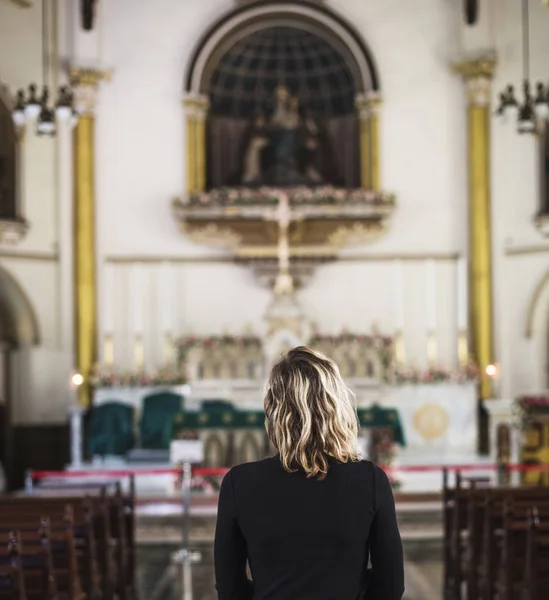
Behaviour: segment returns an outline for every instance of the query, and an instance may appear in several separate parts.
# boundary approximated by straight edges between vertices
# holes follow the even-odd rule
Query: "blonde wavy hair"
[[[302,345],[290,351],[272,368],[264,401],[267,434],[279,453],[281,462],[285,470],[292,472],[302,469],[308,477],[325,478],[330,458],[343,463],[359,460],[357,437],[358,433],[358,420],[352,392],[345,385],[336,363],[321,353]]]

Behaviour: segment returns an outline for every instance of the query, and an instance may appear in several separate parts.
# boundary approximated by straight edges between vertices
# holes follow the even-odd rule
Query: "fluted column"
[[[368,95],[369,123],[370,151],[371,189],[375,191],[381,191],[381,170],[380,147],[380,124],[381,98],[378,93],[373,92]]]
[[[371,175],[370,152],[369,118],[370,116],[367,99],[364,93],[356,96],[356,107],[359,121],[360,163],[360,184],[363,189],[371,190]]]
[[[481,371],[480,397],[484,399],[492,397],[491,382],[486,373],[486,367],[493,362],[493,319],[491,207],[490,172],[490,102],[491,82],[495,66],[495,60],[481,58],[460,63],[455,66],[457,72],[461,74],[465,82],[467,95],[467,135],[469,234],[469,293],[470,349]]]
[[[75,94],[76,106],[80,116],[74,132],[73,150],[74,155],[74,300],[76,369],[85,379],[85,383],[79,387],[78,393],[80,402],[85,405],[89,405],[91,399],[89,386],[87,380],[97,360],[97,287],[96,264],[95,221],[95,106],[98,84],[107,77],[106,73],[93,69],[72,69],[71,74],[71,84]]]
[[[187,167],[187,190],[189,193],[204,192],[206,185],[206,119],[209,106],[208,96],[200,95],[187,96],[183,101],[183,105],[186,116],[186,137]]]
[[[206,159],[206,121],[209,104],[209,99],[205,96],[200,96],[196,101],[196,106],[195,110],[196,114],[196,188],[198,192],[204,192],[206,187],[207,164]]]
[[[360,144],[360,172],[361,188],[369,190],[381,191],[380,156],[380,114],[381,98],[377,92],[369,92],[365,93],[357,94],[355,102],[359,120]]]

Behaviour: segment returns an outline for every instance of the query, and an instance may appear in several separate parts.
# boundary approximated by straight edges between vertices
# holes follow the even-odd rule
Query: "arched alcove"
[[[303,2],[254,3],[235,9],[223,17],[204,34],[193,55],[186,78],[185,89],[191,103],[196,99],[200,107],[208,106],[206,129],[188,143],[197,147],[197,159],[206,169],[199,169],[207,190],[238,186],[310,186],[329,185],[352,189],[361,186],[359,103],[367,94],[379,92],[379,78],[371,54],[363,40],[350,24],[326,7]]]
[[[327,42],[333,49],[344,57],[352,73],[358,91],[365,92],[371,90],[379,92],[380,84],[378,72],[372,54],[360,34],[352,25],[329,8],[299,1],[258,2],[237,8],[227,13],[211,26],[202,36],[191,58],[184,83],[184,90],[190,94],[204,94],[209,92],[209,86],[212,72],[222,56],[237,43],[251,34],[269,29],[275,26],[292,27],[311,34]]]

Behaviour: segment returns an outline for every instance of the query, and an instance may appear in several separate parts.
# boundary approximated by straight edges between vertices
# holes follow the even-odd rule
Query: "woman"
[[[298,347],[287,353],[272,369],[265,398],[266,427],[269,438],[278,452],[275,457],[234,467],[224,478],[220,493],[214,552],[218,600],[400,600],[404,592],[403,555],[390,482],[384,472],[370,462],[359,459],[357,440],[358,423],[351,393],[346,387],[335,363],[320,353],[305,347]],[[247,561],[253,578],[253,583],[246,578]],[[366,569],[370,558],[373,569]]]

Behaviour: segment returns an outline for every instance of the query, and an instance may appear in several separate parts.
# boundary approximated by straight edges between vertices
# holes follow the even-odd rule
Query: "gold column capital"
[[[94,113],[97,99],[97,93],[99,85],[102,81],[110,81],[112,78],[112,72],[101,69],[72,67],[69,74],[71,87],[75,96],[75,104],[78,112],[82,115],[91,115]]]
[[[210,102],[207,95],[190,94],[183,96],[181,103],[185,110],[185,115],[199,119],[201,118],[205,118],[210,106]]]
[[[452,65],[453,71],[462,76],[466,84],[467,97],[469,105],[474,106],[489,106],[491,98],[491,83],[496,67],[496,60],[494,56],[485,56],[457,62]]]

